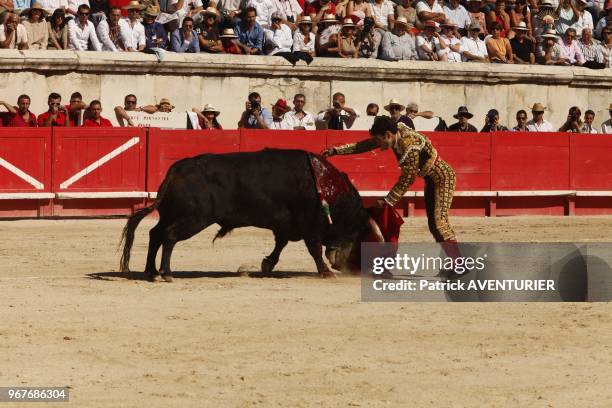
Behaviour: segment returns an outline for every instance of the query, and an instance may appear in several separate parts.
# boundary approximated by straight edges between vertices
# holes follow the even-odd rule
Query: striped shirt
[[[584,44],[582,41],[578,41],[578,45],[584,57],[584,61],[594,61],[598,63],[603,63],[604,61],[603,51],[600,45],[594,41],[589,45]]]

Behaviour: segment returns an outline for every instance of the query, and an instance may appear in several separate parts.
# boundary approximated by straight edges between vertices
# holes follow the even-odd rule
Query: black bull
[[[160,187],[156,201],[150,206],[137,211],[129,219],[123,231],[124,246],[120,266],[122,271],[129,272],[129,260],[136,227],[145,216],[157,209],[159,213],[159,222],[151,229],[145,273],[149,279],[156,280],[161,275],[166,280],[172,280],[170,260],[176,242],[188,239],[214,223],[222,226],[215,238],[222,237],[234,228],[250,226],[272,230],[275,237],[275,246],[271,254],[262,260],[262,272],[269,274],[277,263],[281,252],[289,241],[303,240],[316,265],[318,273],[323,277],[334,276],[323,260],[322,247],[326,246],[326,255],[334,268],[341,269],[358,260],[359,244],[369,232],[369,218],[357,191],[345,175],[326,162],[346,185],[346,191],[330,207],[332,223],[325,216],[311,167],[310,154],[300,150],[265,149],[256,153],[207,154],[181,160],[172,165]],[[162,251],[160,271],[156,270],[156,255],[161,245]],[[326,160],[316,156],[317,160]]]

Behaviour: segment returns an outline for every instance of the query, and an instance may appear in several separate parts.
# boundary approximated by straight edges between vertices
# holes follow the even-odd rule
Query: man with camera
[[[261,107],[261,97],[257,92],[253,92],[248,95],[248,100],[245,104],[245,111],[242,113],[240,121],[238,123],[238,128],[263,129],[270,129],[272,124],[272,115],[268,109]]]
[[[38,116],[38,127],[51,127],[55,126],[62,127],[70,127],[69,115],[68,117],[66,108],[61,103],[61,95],[55,93],[51,93],[48,98],[48,104],[49,108],[48,111],[43,113]]]
[[[327,125],[326,128],[332,130],[343,130],[350,129],[358,116],[354,109],[347,106],[346,107],[344,94],[337,92],[332,97],[332,107],[325,110],[319,113],[316,118],[317,122],[323,122]]]

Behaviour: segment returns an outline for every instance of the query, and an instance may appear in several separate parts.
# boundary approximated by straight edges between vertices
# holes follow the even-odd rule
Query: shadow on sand
[[[267,278],[284,279],[300,277],[318,277],[317,273],[311,272],[273,271],[275,272],[265,274],[261,272],[239,272],[217,271],[174,271],[172,275],[174,279],[218,278],[233,278],[240,277],[263,278]],[[135,280],[148,281],[148,277],[142,272],[136,272],[132,271],[128,273],[116,272],[101,272],[86,274],[85,277],[89,279],[100,280],[105,280],[109,281],[117,279]]]

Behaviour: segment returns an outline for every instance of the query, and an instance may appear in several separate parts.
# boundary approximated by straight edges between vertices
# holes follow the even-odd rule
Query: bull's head
[[[325,254],[332,268],[343,272],[354,273],[359,273],[361,264],[361,243],[373,236],[377,242],[386,242],[379,227],[373,219],[368,216],[366,226],[359,229],[359,233],[349,239],[340,240],[336,245],[331,245],[327,246]]]

